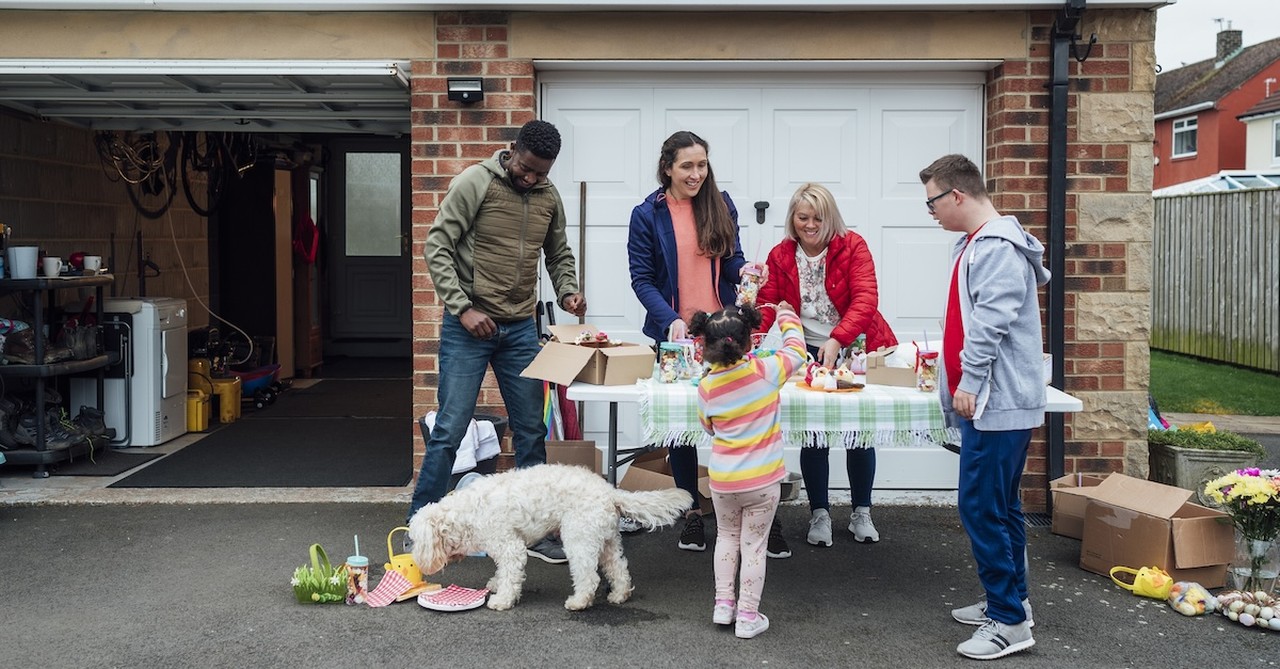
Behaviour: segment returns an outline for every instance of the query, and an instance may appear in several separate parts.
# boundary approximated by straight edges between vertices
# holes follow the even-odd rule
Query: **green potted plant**
[[[1256,441],[1229,431],[1210,431],[1184,428],[1176,430],[1148,430],[1149,480],[1195,491],[1197,500],[1207,506],[1218,506],[1203,493],[1206,483],[1238,469],[1254,467],[1265,454],[1263,447]]]

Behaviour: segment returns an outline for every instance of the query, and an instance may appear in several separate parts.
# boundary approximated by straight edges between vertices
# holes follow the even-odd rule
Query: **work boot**
[[[17,440],[13,432],[16,417],[18,413],[16,404],[6,397],[0,397],[0,449],[10,449],[19,447],[21,445]]]
[[[102,410],[82,405],[79,413],[73,421],[88,436],[95,439],[104,438],[110,440],[114,439],[116,432],[114,428],[107,427],[105,423],[105,414]]]
[[[75,435],[75,439],[64,429],[57,425],[50,425],[46,417],[45,422],[45,450],[56,450],[68,448],[79,440],[79,435]],[[35,413],[27,413],[21,417],[14,435],[18,443],[31,446],[36,446],[38,423],[39,419]]]

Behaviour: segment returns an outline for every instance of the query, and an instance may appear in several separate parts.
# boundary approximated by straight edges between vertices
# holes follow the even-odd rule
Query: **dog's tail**
[[[620,514],[631,518],[643,526],[652,529],[671,525],[691,507],[692,499],[688,492],[678,488],[648,491],[636,491],[614,490],[614,502]]]

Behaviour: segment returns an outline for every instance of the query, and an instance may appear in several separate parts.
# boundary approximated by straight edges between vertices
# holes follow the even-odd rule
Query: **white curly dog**
[[[620,515],[629,516],[648,529],[673,524],[691,505],[691,495],[677,488],[655,491],[620,491],[586,468],[559,464],[544,464],[484,477],[434,503],[422,507],[410,520],[408,534],[414,543],[412,552],[415,562],[426,576],[437,573],[450,561],[476,551],[485,551],[496,563],[496,573],[486,586],[491,592],[487,607],[498,611],[512,608],[521,597],[529,546],[559,529],[575,591],[564,603],[567,610],[582,610],[592,606],[600,580],[598,566],[609,583],[608,602],[619,605],[629,598],[633,589],[618,524]]]

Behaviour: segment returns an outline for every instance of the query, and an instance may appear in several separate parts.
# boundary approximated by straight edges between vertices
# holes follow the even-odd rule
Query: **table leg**
[[[607,475],[608,482],[612,485],[616,487],[617,483],[617,471],[618,465],[617,461],[618,451],[618,402],[609,402],[608,432]]]

